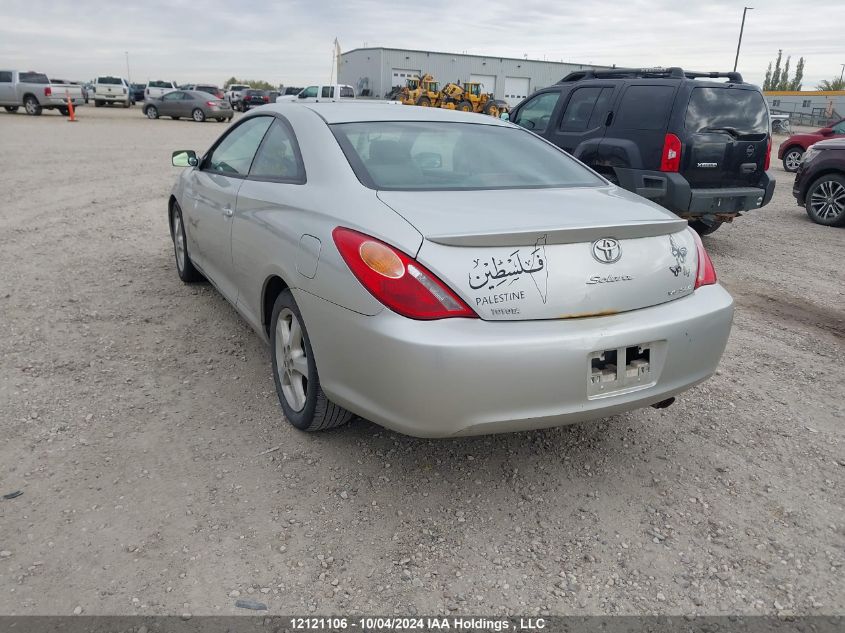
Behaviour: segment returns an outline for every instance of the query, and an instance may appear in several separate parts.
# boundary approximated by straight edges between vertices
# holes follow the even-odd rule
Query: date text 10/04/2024
[[[447,617],[365,617],[352,618],[344,617],[296,617],[289,619],[292,629],[302,631],[316,631],[358,629],[369,631],[484,631],[498,632],[511,630],[538,631],[546,629],[546,621],[541,618],[492,618],[451,616]]]

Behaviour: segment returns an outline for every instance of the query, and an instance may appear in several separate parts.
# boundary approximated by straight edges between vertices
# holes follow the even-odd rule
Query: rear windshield
[[[374,189],[391,190],[449,190],[570,187],[577,186],[599,186],[605,183],[568,155],[524,130],[496,125],[442,122],[407,122],[391,121],[336,124],[331,127],[354,171],[364,185]]]
[[[42,84],[46,84],[50,83],[46,75],[42,73],[28,72],[21,72],[19,75],[19,80],[24,83]]]
[[[122,85],[122,79],[115,77],[98,77],[97,83],[101,84],[118,85]]]
[[[349,86],[340,86],[340,98],[354,98],[354,90]]]
[[[168,88],[172,89],[173,87],[171,82],[163,81],[149,81],[149,87],[162,88]]]
[[[216,93],[219,89],[215,86],[207,85],[197,85],[195,89],[199,91],[210,93]]]
[[[686,114],[685,129],[694,132],[703,132],[713,130],[727,130],[738,135],[767,134],[769,123],[767,109],[762,95],[755,90],[713,87],[700,87],[693,89]]]

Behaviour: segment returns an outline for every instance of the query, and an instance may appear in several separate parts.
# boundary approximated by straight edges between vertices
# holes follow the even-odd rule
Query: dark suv
[[[799,205],[804,206],[809,217],[815,222],[829,226],[845,226],[845,138],[827,140],[815,143],[804,152],[793,187],[793,192]]]
[[[510,120],[554,143],[620,186],[653,200],[684,218],[700,233],[709,234],[744,211],[765,206],[772,198],[776,181],[768,174],[771,146],[768,110],[760,89],[743,81],[740,73],[709,73],[687,72],[680,68],[658,69],[621,69],[574,72],[553,86],[536,91],[510,112]],[[726,82],[708,81],[725,77]]]

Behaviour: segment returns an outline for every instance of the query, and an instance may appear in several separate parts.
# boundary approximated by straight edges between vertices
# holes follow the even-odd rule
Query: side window
[[[671,86],[651,85],[633,85],[628,87],[623,96],[618,115],[613,125],[616,128],[638,130],[664,130],[667,126],[674,96],[675,88]]]
[[[173,91],[175,92],[170,92],[163,95],[162,98],[163,101],[172,101],[181,100],[185,93],[178,91]]]
[[[354,90],[349,86],[341,86],[340,91],[340,98],[354,98]]]
[[[323,86],[321,90],[321,98],[333,98],[334,94],[334,86]]]
[[[561,130],[569,132],[577,132],[586,130],[601,92],[601,87],[584,87],[573,91],[561,120]]]
[[[259,116],[247,120],[233,129],[220,143],[213,151],[203,166],[203,170],[229,175],[241,176],[245,177],[248,173],[256,151],[274,118],[266,116]]]
[[[514,122],[515,123],[531,131],[538,132],[545,130],[549,122],[552,113],[560,97],[560,92],[553,92],[539,95],[530,100],[520,109]]]
[[[606,118],[610,107],[614,89],[611,87],[604,87],[602,90],[597,101],[588,125],[588,129],[593,129],[605,125]]]
[[[266,135],[256,155],[248,176],[263,179],[270,179],[301,183],[305,183],[305,170],[293,135],[289,128],[279,120],[275,120]]]
[[[8,71],[0,71],[0,83],[11,83],[12,81],[12,72]]]
[[[845,134],[845,120],[844,120],[834,125],[833,128],[832,128],[835,134]]]
[[[318,86],[309,86],[303,90],[304,97],[309,98],[316,98],[318,95]]]

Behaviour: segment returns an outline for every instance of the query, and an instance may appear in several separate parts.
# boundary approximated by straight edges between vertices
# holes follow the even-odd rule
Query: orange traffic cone
[[[66,92],[68,107],[69,118],[68,119],[69,122],[76,122],[75,113],[72,101],[70,97],[69,92]]]

